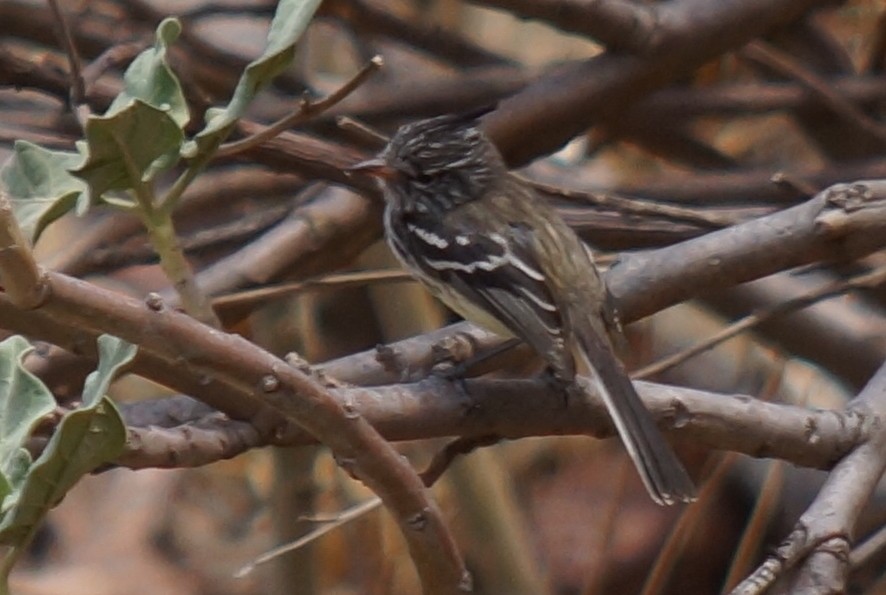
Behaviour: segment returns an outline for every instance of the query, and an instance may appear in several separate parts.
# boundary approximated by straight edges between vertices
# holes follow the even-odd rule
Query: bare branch
[[[634,320],[694,295],[702,288],[726,287],[783,270],[818,261],[849,260],[883,248],[886,243],[886,184],[879,182],[859,182],[834,186],[801,205],[659,250],[626,256],[608,272],[607,282],[625,319]],[[876,234],[868,233],[879,228]]]
[[[290,128],[303,123],[318,116],[343,100],[366,81],[373,74],[383,66],[382,56],[375,56],[349,80],[334,92],[321,100],[313,101],[306,98],[301,101],[298,109],[291,114],[284,117],[260,131],[251,133],[248,137],[222,145],[215,154],[219,157],[230,156],[256,146]]]
[[[68,58],[70,81],[70,98],[72,108],[77,109],[85,100],[85,87],[80,58],[67,20],[57,0],[47,0],[53,15],[60,43]],[[80,122],[85,122],[85,119]]]
[[[849,566],[849,547],[857,520],[886,468],[886,434],[880,421],[886,413],[886,365],[884,365],[849,406],[866,418],[869,429],[869,439],[849,454],[835,466],[815,500],[797,522],[795,529],[782,544],[756,571],[731,592],[736,595],[755,595],[763,592],[777,579],[788,580],[792,592],[834,592],[844,590]],[[791,576],[785,576],[788,571],[793,571]]]

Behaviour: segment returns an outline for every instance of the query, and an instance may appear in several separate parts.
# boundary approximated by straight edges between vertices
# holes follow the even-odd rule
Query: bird
[[[522,339],[544,359],[556,377],[580,395],[589,391],[578,378],[587,378],[595,386],[652,500],[662,505],[693,501],[697,496],[691,478],[656,426],[614,351],[609,334],[619,331],[609,292],[594,263],[592,252],[558,214],[529,184],[510,173],[498,149],[479,127],[477,113],[447,114],[402,125],[377,157],[349,167],[349,174],[363,173],[377,179],[385,199],[384,226],[387,243],[406,270],[442,302],[464,318],[502,336]]]

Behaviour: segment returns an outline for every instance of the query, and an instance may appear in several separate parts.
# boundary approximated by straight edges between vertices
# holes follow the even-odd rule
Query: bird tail
[[[660,505],[669,505],[678,502],[690,502],[696,499],[696,488],[681,463],[658,429],[621,364],[602,337],[591,329],[576,333],[577,349],[576,357],[580,373],[589,376],[603,400],[618,432],[652,499]]]

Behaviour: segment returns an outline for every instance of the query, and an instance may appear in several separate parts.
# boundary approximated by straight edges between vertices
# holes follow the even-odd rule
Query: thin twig
[[[825,79],[800,64],[789,55],[761,41],[753,41],[740,51],[741,55],[751,61],[771,69],[800,83],[816,95],[826,107],[842,118],[857,125],[860,129],[869,133],[880,141],[886,143],[886,128],[833,90]]]
[[[304,97],[297,110],[258,132],[245,138],[222,145],[216,153],[216,157],[227,157],[260,145],[265,141],[275,137],[285,130],[309,120],[329,109],[344,99],[366,81],[369,77],[383,66],[384,62],[381,56],[376,55],[348,81],[337,90],[321,100],[312,101]]]
[[[262,554],[243,566],[234,573],[234,578],[243,578],[259,566],[267,563],[287,553],[305,546],[326,534],[382,506],[381,498],[373,497],[338,514],[334,520],[327,521],[322,525],[293,541],[274,548]]]
[[[602,520],[601,524],[594,533],[594,538],[592,544],[589,548],[589,555],[590,564],[586,574],[587,580],[582,591],[582,595],[599,595],[606,592],[605,587],[605,580],[607,576],[607,570],[612,568],[615,556],[613,544],[616,538],[619,523],[623,506],[628,480],[633,469],[629,458],[623,456],[618,463],[617,470],[610,477],[611,484],[609,493],[598,512]]]
[[[775,317],[785,315],[805,308],[824,300],[839,296],[853,289],[870,288],[886,283],[886,267],[881,267],[846,280],[837,281],[807,294],[757,311],[742,318],[727,326],[707,339],[677,353],[659,360],[632,373],[631,377],[635,379],[647,378],[663,372],[739,334]]]
[[[150,44],[143,42],[128,42],[109,47],[88,64],[83,67],[81,75],[85,94],[89,88],[93,86],[99,78],[111,68],[121,65],[132,60]]]
[[[661,553],[647,576],[641,595],[654,595],[663,592],[677,559],[683,551],[691,529],[698,526],[703,515],[708,514],[716,501],[714,497],[716,490],[720,489],[720,484],[727,471],[732,467],[738,456],[732,452],[724,454],[714,466],[713,470],[706,478],[700,490],[698,501],[692,506],[685,507],[681,515],[661,549]]]
[[[458,456],[465,455],[478,448],[494,445],[502,440],[500,436],[492,435],[464,437],[457,438],[450,442],[436,454],[426,469],[419,474],[426,486],[431,487]]]
[[[319,278],[264,287],[237,292],[213,298],[213,306],[219,308],[249,305],[253,306],[265,303],[276,298],[312,289],[321,289],[332,288],[339,289],[378,283],[385,283],[408,282],[414,280],[408,273],[398,270],[378,270],[376,271],[361,271],[328,275]]]
[[[85,100],[85,86],[82,74],[81,61],[67,20],[57,0],[47,0],[53,15],[59,41],[67,57],[70,71],[69,73],[71,86],[69,96],[72,109],[76,110]]]
[[[849,562],[851,567],[855,569],[870,561],[872,557],[886,549],[886,524],[879,528],[871,535],[866,538],[865,541],[854,547],[850,554]]]
[[[384,145],[389,141],[389,137],[365,123],[355,118],[348,116],[338,116],[336,119],[336,124],[339,128],[352,134],[370,143]]]
[[[610,208],[617,211],[636,215],[653,216],[699,224],[706,227],[721,228],[730,226],[738,222],[735,217],[703,212],[696,209],[664,204],[646,200],[622,197],[607,193],[589,192],[564,188],[529,179],[522,176],[516,176],[521,180],[540,191],[546,194],[558,196],[572,200],[580,200],[597,206]]]
[[[772,183],[779,186],[787,189],[800,195],[810,198],[822,190],[822,188],[812,183],[800,176],[788,172],[780,171],[773,174],[771,178]]]
[[[233,575],[237,578],[245,577],[259,566],[267,563],[287,553],[304,547],[330,532],[380,507],[382,503],[378,497],[374,497],[337,514],[325,517],[302,518],[325,524],[310,531],[298,539],[274,548],[262,554],[240,568]],[[452,441],[439,452],[425,471],[419,474],[426,487],[431,487],[452,463],[457,456],[466,454],[477,448],[494,444],[500,441],[500,437],[488,436],[487,437],[461,438]]]

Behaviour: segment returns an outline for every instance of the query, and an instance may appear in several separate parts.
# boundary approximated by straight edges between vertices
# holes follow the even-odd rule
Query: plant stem
[[[161,201],[158,208],[167,213],[171,213],[177,205],[182,195],[196,177],[203,169],[209,161],[215,151],[211,151],[206,154],[197,157],[177,179]]]
[[[204,323],[219,329],[221,324],[211,305],[209,298],[201,291],[196,282],[193,271],[184,254],[174,228],[171,214],[164,209],[142,208],[140,212],[151,242],[160,259],[160,264],[166,275],[181,298],[181,304],[187,313]]]
[[[37,529],[39,523],[35,522],[27,531],[23,538],[19,540],[15,545],[10,545],[0,561],[0,595],[10,595],[9,581],[9,577],[14,566],[24,551],[32,541]]]
[[[9,575],[14,564],[18,557],[17,553],[15,548],[11,548],[3,557],[2,561],[0,561],[0,595],[10,595],[9,584]]]

